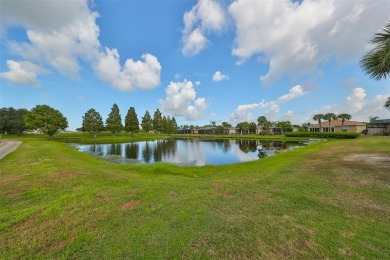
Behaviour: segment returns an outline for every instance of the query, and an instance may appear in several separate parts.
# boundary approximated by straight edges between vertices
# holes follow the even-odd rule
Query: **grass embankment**
[[[377,137],[316,143],[306,147],[258,161],[226,166],[185,167],[163,164],[140,166],[117,165],[98,160],[75,150],[59,142],[36,140],[26,140],[17,150],[0,161],[0,255],[4,258],[148,258],[286,258],[388,258],[390,254],[390,214],[389,163],[384,161],[368,162],[350,154],[367,154],[390,158],[390,139]]]

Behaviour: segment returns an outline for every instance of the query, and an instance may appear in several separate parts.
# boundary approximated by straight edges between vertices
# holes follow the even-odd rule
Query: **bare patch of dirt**
[[[234,197],[234,194],[226,192],[225,194],[224,192],[223,196],[226,198],[230,198]]]
[[[132,200],[128,202],[127,202],[121,206],[121,209],[130,210],[131,210],[137,205],[141,203],[141,200]]]
[[[389,155],[379,154],[351,154],[349,155],[344,157],[344,160],[347,161],[362,161],[378,165],[378,166],[390,168],[390,157]]]
[[[351,249],[347,248],[339,248],[340,253],[343,255],[351,255],[352,253]]]
[[[174,191],[170,191],[169,193],[168,191],[168,199],[169,201],[173,201],[174,202],[179,200],[180,196],[179,194]]]

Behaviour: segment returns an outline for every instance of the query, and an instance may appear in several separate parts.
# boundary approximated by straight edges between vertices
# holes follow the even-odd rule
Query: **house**
[[[377,120],[373,122],[367,123],[367,135],[379,135],[390,134],[390,119],[384,119],[380,120]]]
[[[366,130],[366,124],[362,122],[352,121],[346,121],[342,122],[342,120],[331,120],[329,126],[329,121],[323,121],[321,122],[321,126],[320,128],[320,124],[314,124],[309,126],[308,128],[310,132],[356,132],[360,133]]]
[[[273,125],[269,128],[268,133],[276,134],[277,135],[281,135],[286,132],[294,132],[298,131],[298,128],[294,126],[293,125],[291,129],[285,129],[283,132],[283,129],[274,125]],[[265,132],[263,128],[260,126],[259,125],[256,129],[256,134],[262,134],[260,133]]]

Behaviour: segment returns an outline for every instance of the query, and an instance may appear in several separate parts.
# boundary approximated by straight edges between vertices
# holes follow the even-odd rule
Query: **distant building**
[[[390,119],[384,119],[382,120],[377,120],[373,122],[367,123],[367,135],[376,135],[389,134],[390,132]]]
[[[342,120],[331,120],[329,126],[329,121],[325,121],[321,122],[321,126],[320,128],[320,124],[314,124],[309,126],[308,128],[310,132],[356,132],[360,133],[365,130],[366,130],[366,123],[354,121],[345,121],[342,124]]]

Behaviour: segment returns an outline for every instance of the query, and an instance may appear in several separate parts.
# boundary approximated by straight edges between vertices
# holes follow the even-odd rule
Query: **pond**
[[[78,150],[106,160],[121,163],[146,163],[165,162],[180,165],[192,165],[196,166],[229,164],[241,162],[257,160],[277,153],[284,150],[291,150],[306,144],[302,142],[289,143],[278,141],[246,140],[207,139],[169,139],[123,143],[109,144],[76,144]]]

